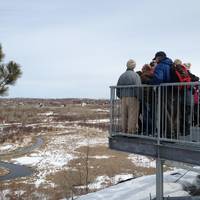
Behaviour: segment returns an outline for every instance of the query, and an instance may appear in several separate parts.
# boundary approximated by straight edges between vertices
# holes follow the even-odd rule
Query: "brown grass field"
[[[66,198],[83,194],[104,188],[117,183],[114,177],[121,174],[128,174],[135,178],[141,176],[155,173],[155,168],[150,166],[145,166],[137,155],[136,161],[132,161],[129,157],[130,154],[109,150],[107,141],[109,123],[109,102],[105,100],[71,99],[1,99],[0,106],[1,118],[0,116],[1,128],[0,142],[2,147],[7,145],[14,146],[2,153],[6,154],[0,158],[4,161],[26,165],[32,168],[34,172],[31,176],[0,182],[0,200],[6,196],[10,199],[59,199]],[[40,147],[26,153],[17,151],[19,148],[29,146],[34,142],[36,137],[41,137],[44,142]],[[89,187],[96,182],[98,177],[106,177],[99,183],[101,188]],[[7,170],[0,168],[0,175],[7,173]],[[153,162],[150,158],[148,162]],[[30,158],[31,162],[27,162]]]

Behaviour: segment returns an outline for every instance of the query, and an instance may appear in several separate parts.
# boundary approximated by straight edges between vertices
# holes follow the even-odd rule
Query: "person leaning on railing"
[[[192,73],[191,70],[191,63],[184,63],[183,65],[185,66],[191,79],[191,82],[197,82],[197,84],[193,86],[193,92],[192,90],[193,98],[193,106],[194,106],[192,110],[194,111],[193,114],[193,122],[194,126],[199,126],[200,122],[200,118],[199,115],[200,117],[199,101],[199,86],[198,81],[199,83],[199,77]]]
[[[140,113],[142,117],[142,124],[140,129],[143,134],[146,135],[152,135],[154,130],[154,113],[154,108],[155,106],[153,100],[154,92],[152,87],[143,87],[143,94],[142,98],[143,98],[142,102],[140,105]],[[145,64],[142,68],[141,74],[140,76],[142,84],[148,84],[152,81],[154,72],[154,64],[153,66],[149,64]]]
[[[178,85],[180,86],[174,86],[170,88],[173,88],[173,99],[174,99],[173,103],[171,107],[173,106],[172,113],[173,111],[173,117],[172,121],[174,122],[174,126],[173,127],[176,138],[178,138],[181,136],[185,136],[190,134],[190,118],[191,114],[190,109],[191,104],[190,100],[191,100],[189,89],[190,90],[188,86]],[[172,83],[183,82],[188,82],[188,85],[191,80],[185,66],[183,66],[182,61],[179,59],[175,59],[172,66]]]
[[[190,71],[191,67],[191,63],[184,63],[182,64],[186,67],[191,79],[191,82],[198,82],[199,81],[199,77],[194,74]]]
[[[154,73],[153,79],[151,83],[154,85],[157,85],[163,83],[170,83],[171,81],[171,75],[170,71],[171,71],[172,60],[166,56],[166,53],[162,51],[160,51],[156,53],[154,58],[153,59],[157,64],[155,68]]]
[[[160,112],[161,120],[160,128],[161,132],[161,137],[168,137],[168,138],[172,137],[171,127],[173,127],[173,121],[171,120],[172,116],[172,112],[171,107],[173,100],[172,95],[170,95],[170,89],[169,91],[167,87],[165,91],[165,87],[161,87],[161,100],[160,98],[161,104],[161,114]],[[171,59],[167,57],[166,53],[162,51],[160,51],[156,53],[154,58],[152,59],[156,62],[156,66],[154,72],[153,78],[151,84],[154,85],[158,85],[164,83],[170,83],[171,81],[171,69],[172,63],[173,63]],[[162,123],[165,122],[167,123]]]
[[[195,82],[199,81],[199,79],[196,75],[192,74],[189,70],[191,65],[190,63],[184,63],[184,65],[180,59],[175,59],[173,65],[174,73],[176,78],[174,82],[178,82],[182,83],[184,82],[189,84],[184,86],[183,85],[176,87],[172,88],[174,89],[174,97],[176,97],[175,101],[173,106],[175,115],[179,110],[179,115],[177,115],[177,119],[174,121],[177,121],[176,128],[178,135],[183,136],[189,136],[190,134],[190,130],[193,123],[191,119],[193,119],[195,124],[197,122],[195,118],[197,117],[197,112],[196,114],[195,108],[197,111],[198,107],[198,102],[195,101],[195,97],[196,93],[198,90],[198,83],[195,87],[195,85],[190,85],[190,82]],[[197,109],[194,107],[197,106]],[[193,115],[193,111],[194,109],[194,113]]]
[[[127,63],[127,69],[119,78],[117,84],[118,88],[117,89],[117,95],[121,100],[122,105],[121,109],[122,125],[122,132],[127,133],[133,133],[137,132],[138,126],[139,103],[139,88],[135,87],[133,87],[133,85],[137,86],[141,85],[141,80],[139,76],[134,70],[136,66],[136,62],[132,59],[130,59]],[[121,86],[130,86],[128,87],[119,87]]]

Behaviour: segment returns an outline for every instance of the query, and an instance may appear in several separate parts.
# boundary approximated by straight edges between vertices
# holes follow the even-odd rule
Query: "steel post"
[[[163,200],[163,162],[160,158],[159,156],[156,160],[156,200]]]

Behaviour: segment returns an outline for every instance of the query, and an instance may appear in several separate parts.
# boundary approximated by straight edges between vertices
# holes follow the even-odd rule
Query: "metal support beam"
[[[163,164],[161,159],[160,158],[160,149],[158,148],[157,150],[156,167],[156,200],[163,200]],[[159,87],[158,90],[158,102],[157,119],[157,133],[158,131],[157,143],[158,147],[160,145],[160,139],[161,135],[160,124],[161,116],[160,118],[161,112],[161,87]]]
[[[156,200],[163,200],[163,162],[159,157],[157,158],[156,159]]]
[[[118,136],[113,136],[109,138],[109,148],[116,150],[144,155],[154,157],[155,159],[158,157],[158,153],[159,151],[159,155],[162,160],[168,160],[180,162],[187,163],[200,166],[200,150],[199,146],[187,146],[176,143],[163,142],[159,145],[158,146],[156,140],[151,140],[143,138],[130,137]]]

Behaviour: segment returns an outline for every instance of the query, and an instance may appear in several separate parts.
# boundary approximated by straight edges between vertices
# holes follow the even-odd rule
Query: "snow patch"
[[[3,151],[7,150],[7,151],[13,148],[13,145],[11,144],[6,144],[0,147],[0,152]]]
[[[150,176],[145,176],[134,179],[133,180],[118,184],[94,193],[90,193],[90,194],[79,197],[78,200],[102,200],[106,199],[113,200],[134,200],[132,199],[139,200],[149,200],[150,196],[150,193],[152,198],[155,198],[156,193],[156,189],[155,185],[156,179],[155,175],[148,175]],[[186,182],[193,182],[198,173],[193,172],[189,172],[183,177],[185,178],[181,178],[181,181],[176,182],[174,181],[178,178],[171,175],[172,171],[171,171],[164,173],[164,195],[167,196],[173,197],[178,196],[190,196],[187,192],[183,190],[183,184]],[[178,171],[182,176],[186,171],[184,170],[178,170]],[[105,177],[101,177],[102,180],[107,178]],[[177,170],[173,172],[173,173],[177,172]],[[125,178],[128,178],[128,174],[127,177]]]
[[[95,190],[103,188],[105,188],[108,182],[110,182],[110,178],[107,176],[98,176],[93,183],[89,184],[88,186],[90,190]]]
[[[88,158],[101,159],[107,159],[111,157],[109,156],[91,156]]]
[[[110,110],[106,109],[94,109],[95,111],[100,112],[110,112]]]
[[[112,178],[111,179],[114,184],[116,184],[122,181],[124,181],[128,179],[134,178],[133,174],[120,174],[118,175],[117,175]]]
[[[151,159],[153,158],[147,158],[149,157],[134,154],[130,154],[128,157],[128,159],[129,159],[137,166],[142,167],[149,168],[153,167],[151,168],[156,168],[156,164],[155,160]]]
[[[36,163],[38,163],[44,158],[37,156],[33,157],[23,156],[25,157],[15,158],[17,159],[12,159],[12,161],[13,161],[17,164],[27,165],[31,165],[34,166],[38,164]]]
[[[55,113],[51,111],[50,112],[42,113],[38,113],[38,115],[47,116],[53,115]]]
[[[110,122],[110,119],[97,119],[95,120],[87,120],[86,123],[90,123],[94,124],[99,123],[106,123]]]
[[[107,138],[93,138],[87,139],[88,138],[84,139],[76,144],[79,146],[87,146],[88,145],[93,146],[97,144],[107,144],[108,143]]]

